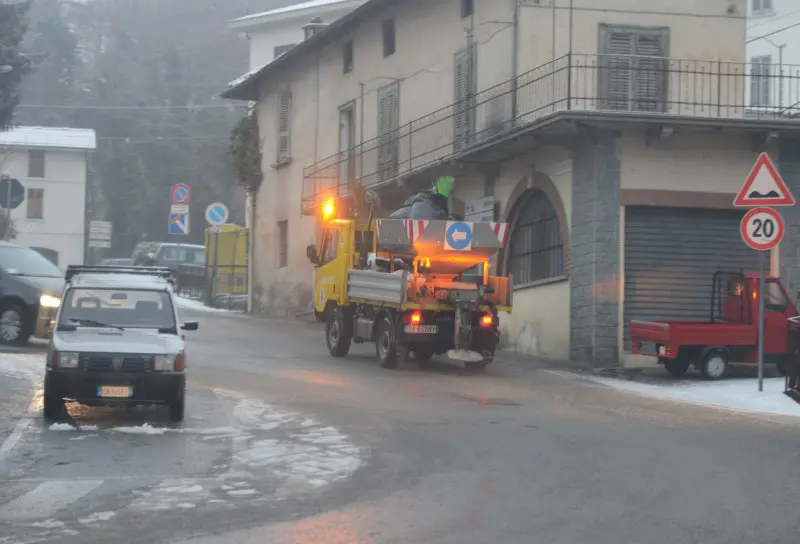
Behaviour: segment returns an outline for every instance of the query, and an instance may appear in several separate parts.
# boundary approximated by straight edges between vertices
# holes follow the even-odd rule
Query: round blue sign
[[[229,210],[223,203],[215,202],[206,208],[206,218],[209,224],[213,226],[218,226],[227,222],[229,214]]]
[[[472,239],[472,230],[470,224],[463,222],[454,222],[448,226],[445,235],[447,245],[454,250],[465,250],[470,246]]]

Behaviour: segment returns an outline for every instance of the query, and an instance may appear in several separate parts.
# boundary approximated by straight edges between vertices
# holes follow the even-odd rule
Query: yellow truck
[[[334,210],[335,202],[329,201],[323,206],[322,241],[307,247],[308,259],[316,266],[315,293],[315,312],[318,318],[325,321],[327,346],[333,357],[346,357],[352,343],[375,342],[378,360],[383,368],[394,368],[411,356],[417,361],[425,362],[435,355],[447,354],[450,359],[461,362],[470,370],[481,371],[492,361],[499,341],[498,312],[510,312],[512,308],[512,278],[490,275],[490,260],[507,242],[509,227],[507,223],[475,223],[459,221],[405,219],[336,219]]]

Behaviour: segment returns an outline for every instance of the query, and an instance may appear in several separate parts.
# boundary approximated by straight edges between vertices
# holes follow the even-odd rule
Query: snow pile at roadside
[[[800,405],[795,402],[784,394],[784,378],[769,378],[764,380],[764,391],[759,393],[757,379],[732,379],[716,382],[696,382],[688,381],[666,384],[653,384],[605,377],[587,376],[589,381],[632,393],[667,400],[732,410],[800,417]]]
[[[209,312],[229,312],[230,310],[218,308],[214,308],[207,306],[200,301],[180,296],[176,297],[176,304],[180,309]]]
[[[42,379],[45,372],[45,354],[26,354],[4,353],[0,355],[0,376],[4,376],[33,381]]]

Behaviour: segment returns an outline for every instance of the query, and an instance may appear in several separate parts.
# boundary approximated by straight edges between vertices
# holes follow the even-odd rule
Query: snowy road
[[[354,346],[349,358],[334,360],[327,355],[322,330],[315,325],[188,309],[186,317],[201,321],[201,331],[190,337],[187,421],[171,426],[162,411],[72,408],[69,422],[50,426],[40,416],[41,353],[0,354],[0,508],[0,544],[119,542],[299,544],[463,544],[551,542],[561,544],[795,542],[794,499],[800,495],[800,483],[789,477],[800,441],[791,407],[784,413],[765,395],[759,414],[740,407],[710,408],[697,403],[715,395],[742,403],[733,381],[710,393],[697,384],[667,388],[602,379],[589,380],[545,367],[528,369],[499,364],[479,377],[442,363],[423,370],[409,364],[394,372],[379,369],[369,346]]]

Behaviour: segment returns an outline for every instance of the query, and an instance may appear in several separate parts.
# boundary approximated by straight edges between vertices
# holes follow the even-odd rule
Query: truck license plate
[[[405,325],[404,330],[406,333],[415,334],[436,334],[438,331],[438,325]]]
[[[658,354],[661,355],[661,356],[666,355],[666,348],[664,345],[660,345],[658,348]]]
[[[128,386],[98,386],[98,396],[106,398],[129,398],[132,394],[132,388]]]

